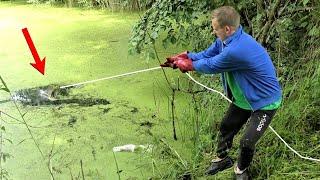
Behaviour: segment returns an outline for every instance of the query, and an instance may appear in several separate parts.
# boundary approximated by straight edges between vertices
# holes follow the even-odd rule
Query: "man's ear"
[[[227,33],[230,33],[232,29],[231,28],[230,26],[225,26],[225,29]]]

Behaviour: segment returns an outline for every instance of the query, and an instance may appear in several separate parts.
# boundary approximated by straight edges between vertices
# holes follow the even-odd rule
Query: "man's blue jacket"
[[[244,32],[241,26],[230,36],[223,42],[219,38],[207,49],[198,53],[188,53],[188,57],[193,60],[193,68],[197,71],[202,73],[211,74],[222,73],[223,84],[225,92],[227,92],[227,83],[223,72],[228,72],[232,74],[236,82],[242,91],[246,99],[249,103],[253,111],[260,109],[263,107],[275,102],[281,98],[281,88],[276,76],[276,73],[270,57],[264,48],[251,36]]]

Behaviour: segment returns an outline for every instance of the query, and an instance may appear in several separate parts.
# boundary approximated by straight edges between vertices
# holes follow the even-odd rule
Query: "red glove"
[[[187,53],[187,51],[185,51],[181,53],[167,58],[167,60],[170,59],[168,60],[175,61],[179,58],[187,59],[188,58]]]
[[[175,69],[177,68],[175,64],[173,63],[179,59],[186,59],[188,58],[187,53],[187,51],[183,52],[179,54],[166,58],[167,61],[159,66],[164,67],[173,67],[171,68]]]
[[[174,60],[167,58],[167,61],[162,64],[159,65],[162,67],[170,67],[174,69],[178,68],[177,67],[174,63]]]
[[[185,73],[186,72],[195,70],[193,68],[193,64],[191,59],[187,58],[188,59],[178,58],[177,61],[173,62],[175,63],[173,64],[179,68],[181,72]]]

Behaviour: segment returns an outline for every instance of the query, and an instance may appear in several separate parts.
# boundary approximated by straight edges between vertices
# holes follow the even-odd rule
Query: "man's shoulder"
[[[260,43],[254,38],[250,35],[244,32],[238,38],[230,44],[232,50],[238,52],[236,51],[241,51],[245,50],[246,51],[250,51],[260,49],[264,49]]]
[[[239,41],[244,42],[249,42],[259,44],[257,40],[252,36],[244,31],[243,32],[239,37]]]
[[[266,51],[264,47],[253,38],[253,37],[246,33],[243,33],[239,38],[231,43],[228,49],[228,57],[229,55],[232,59],[236,59],[242,61],[250,61],[250,62],[255,59],[253,58],[256,57],[265,56],[267,52]]]

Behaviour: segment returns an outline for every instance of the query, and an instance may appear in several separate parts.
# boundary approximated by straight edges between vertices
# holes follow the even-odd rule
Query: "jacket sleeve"
[[[189,51],[188,56],[191,60],[192,58],[192,61],[196,61],[201,59],[213,57],[217,55],[218,53],[219,55],[219,48],[221,47],[221,43],[219,39],[218,39],[213,43],[212,43],[210,47],[205,50],[202,51],[198,53],[194,53],[190,52]]]
[[[193,66],[195,70],[201,73],[211,74],[215,74],[217,73],[233,71],[247,69],[247,67],[246,63],[242,61],[237,58],[233,57],[232,56],[230,52],[225,50],[219,54],[213,57],[208,58],[204,58],[197,61],[193,61]]]

